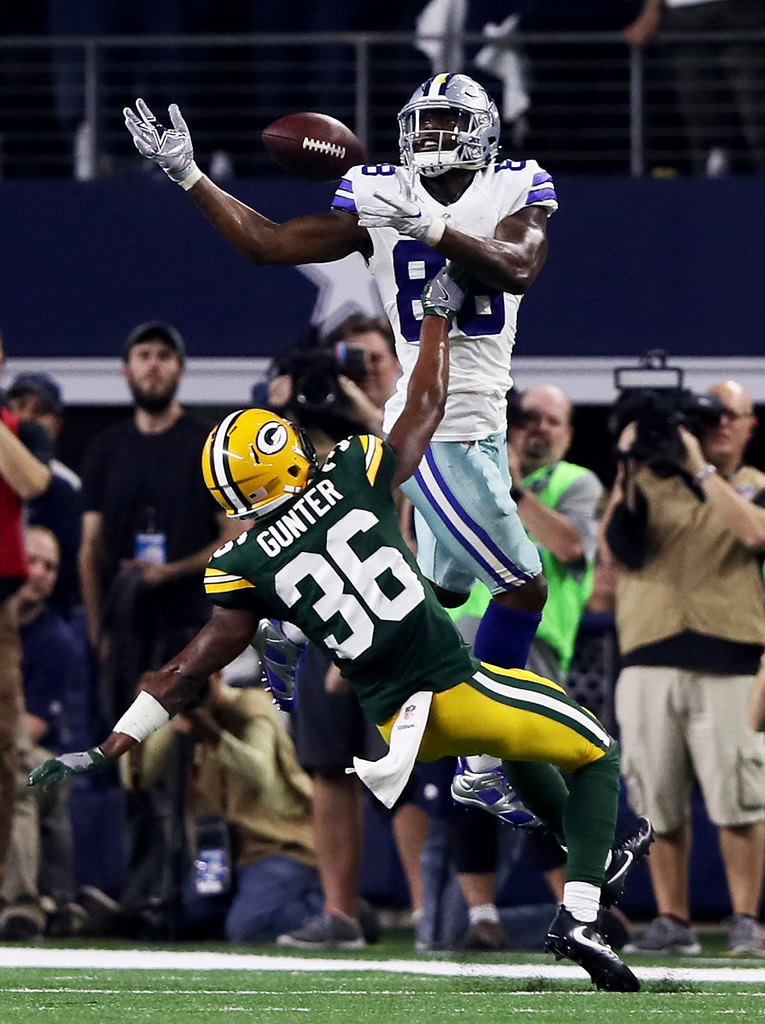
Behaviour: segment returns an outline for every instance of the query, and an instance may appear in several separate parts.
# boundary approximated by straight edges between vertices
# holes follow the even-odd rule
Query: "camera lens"
[[[339,370],[346,376],[358,383],[362,381],[366,375],[366,352],[362,347],[340,343],[334,347]]]
[[[305,372],[295,381],[294,388],[295,397],[299,405],[305,409],[319,411],[327,409],[334,405],[337,400],[337,381],[336,377],[322,370],[317,369]]]

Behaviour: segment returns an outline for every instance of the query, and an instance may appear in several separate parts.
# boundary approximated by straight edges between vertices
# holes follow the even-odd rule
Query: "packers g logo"
[[[286,447],[289,439],[289,434],[284,424],[278,421],[269,421],[260,428],[255,439],[256,447],[265,455],[274,455]]]

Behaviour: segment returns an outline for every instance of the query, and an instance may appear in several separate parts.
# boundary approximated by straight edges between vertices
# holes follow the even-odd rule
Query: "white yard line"
[[[208,952],[183,952],[160,950],[69,949],[36,947],[0,946],[0,968],[39,968],[89,970],[219,971],[226,970],[312,972],[318,971],[363,973],[369,972],[448,977],[487,977],[521,979],[580,980],[587,975],[574,965],[550,964],[483,964],[448,961],[342,959]],[[765,985],[765,967],[735,966],[677,968],[640,966],[632,962],[629,966],[641,980],[680,982],[708,982]]]

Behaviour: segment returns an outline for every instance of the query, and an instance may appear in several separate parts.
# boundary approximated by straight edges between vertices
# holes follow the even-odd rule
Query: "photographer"
[[[354,314],[347,318],[319,345],[296,347],[275,360],[272,377],[268,387],[268,406],[310,430],[317,452],[328,451],[337,440],[363,429],[377,434],[381,433],[384,404],[392,393],[400,372],[390,325],[385,318]]]
[[[311,817],[312,795],[310,780],[297,764],[294,747],[271,697],[248,673],[247,659],[241,659],[226,670],[237,686],[227,686],[220,674],[213,674],[199,704],[188,707],[146,741],[141,780],[144,787],[153,784],[169,767],[178,735],[190,740],[193,760],[187,809],[193,845],[191,872],[183,890],[180,934],[186,939],[223,938],[233,942],[272,942],[282,931],[300,926],[321,908],[322,896],[316,866]]]
[[[688,873],[691,844],[691,790],[697,779],[711,820],[717,827],[733,915],[729,923],[730,955],[765,955],[762,931],[757,922],[765,863],[765,738],[747,726],[747,701],[765,642],[765,605],[761,567],[765,543],[765,473],[743,464],[744,452],[756,426],[751,400],[738,382],[724,381],[708,391],[719,400],[716,414],[688,429],[677,416],[668,417],[660,459],[652,459],[644,446],[646,424],[639,418],[622,427],[618,442],[619,470],[604,525],[607,544],[624,569],[617,584],[616,615],[622,670],[616,687],[616,711],[623,749],[622,765],[633,810],[652,819],[657,837],[648,863],[659,915],[626,951],[651,955],[694,955],[702,950],[690,919]]]

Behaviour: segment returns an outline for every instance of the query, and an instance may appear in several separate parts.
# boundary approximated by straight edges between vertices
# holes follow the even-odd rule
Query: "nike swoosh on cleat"
[[[621,868],[613,877],[608,880],[608,884],[612,884],[629,871],[634,861],[634,854],[630,849],[624,852],[626,858]]]
[[[608,952],[604,945],[591,939],[585,934],[585,930],[589,925],[581,925],[572,929],[570,936],[582,945],[587,947],[601,955]]]

